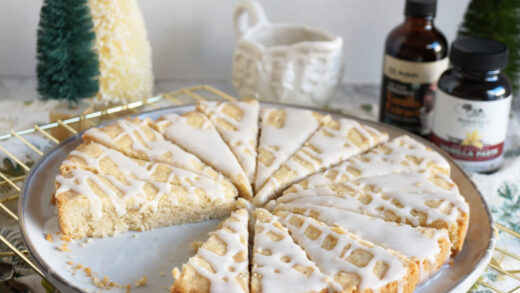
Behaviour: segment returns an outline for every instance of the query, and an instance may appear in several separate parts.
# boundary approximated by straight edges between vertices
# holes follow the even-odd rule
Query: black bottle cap
[[[437,1],[435,0],[407,0],[405,6],[405,15],[410,16],[424,17],[431,16],[435,16],[436,12]]]
[[[464,70],[479,72],[502,70],[507,66],[508,60],[508,49],[506,45],[498,41],[487,39],[468,37],[463,37],[454,41],[451,48],[450,59],[453,66],[458,67]]]

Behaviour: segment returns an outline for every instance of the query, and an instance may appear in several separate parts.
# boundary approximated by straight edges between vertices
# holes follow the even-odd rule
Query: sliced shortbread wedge
[[[160,182],[143,181],[135,178],[107,175],[99,175],[83,169],[69,169],[56,177],[56,190],[55,197],[57,205],[59,223],[63,233],[73,238],[79,238],[87,236],[96,237],[103,237],[130,230],[142,231],[158,227],[222,217],[229,214],[236,201],[234,194],[217,182],[205,182],[199,186],[195,185],[201,181],[195,181],[190,184],[186,178],[179,181],[180,185]]]
[[[154,125],[166,138],[177,144],[186,150],[196,155],[207,164],[213,167],[229,178],[235,185],[239,191],[240,195],[247,199],[252,199],[252,187],[245,173],[237,159],[227,144],[223,140],[211,121],[204,115],[199,112],[194,111],[185,113],[181,115],[173,114],[169,114],[161,117]]]
[[[338,183],[358,178],[364,178],[385,175],[385,174],[411,172],[429,172],[433,174],[450,174],[450,165],[441,155],[408,136],[404,135],[378,146],[366,153],[353,157],[337,166],[311,176],[295,184],[290,188],[284,191],[284,193],[294,192],[298,188],[308,188],[316,186]]]
[[[327,289],[331,283],[330,278],[322,274],[313,262],[308,259],[305,252],[294,241],[286,228],[282,226],[277,217],[273,215],[264,209],[257,209],[253,212],[253,216],[256,220],[254,228],[254,240],[252,264],[251,287],[251,293],[284,292],[304,293],[319,292],[328,292]]]
[[[350,158],[373,147],[383,141],[387,140],[388,136],[370,127],[361,125],[356,121],[349,119],[340,119],[336,120],[331,120],[326,123],[307,140],[302,147],[295,152],[269,179],[261,189],[255,194],[254,203],[257,205],[262,205],[279,194],[284,189],[295,182],[319,171],[323,170]]]
[[[113,123],[99,128],[92,128],[86,131],[83,136],[84,142],[89,142],[93,141],[119,151],[130,157],[149,161],[162,162],[177,167],[203,174],[215,178],[219,177],[219,173],[205,164],[194,155],[185,151],[178,146],[165,139],[162,135],[150,127],[151,120],[147,118],[143,119],[135,118],[130,118],[126,119],[120,119]]]
[[[195,256],[191,257],[186,264],[184,264],[180,272],[176,267],[172,273],[175,280],[172,289],[172,293],[224,293],[249,292],[248,243],[248,224],[249,216],[246,209],[239,209],[231,214],[231,216],[220,224],[219,229],[211,233],[209,238],[198,250]]]
[[[257,170],[255,182],[255,190],[259,190],[264,185],[267,180],[297,149],[301,147],[306,140],[325,122],[331,119],[330,116],[325,116],[309,110],[285,108],[263,108],[261,112],[261,119],[260,134],[258,150],[258,157]]]
[[[439,229],[448,229],[452,245],[452,253],[455,254],[461,250],[466,233],[469,219],[469,208],[463,196],[458,193],[455,187],[446,189],[435,184],[421,174],[397,174],[361,179],[307,189],[294,193],[285,194],[276,201],[279,203],[308,204],[325,206],[348,210],[384,219],[386,221]],[[449,185],[448,177],[443,179],[444,184]]]
[[[225,141],[238,159],[250,182],[254,182],[256,167],[257,151],[259,108],[259,104],[257,100],[249,100],[247,101],[225,102],[206,101],[197,103],[197,109],[209,117]]]
[[[338,226],[331,227],[312,218],[282,211],[277,213],[281,221],[289,230],[292,237],[304,249],[311,260],[315,262],[321,271],[329,276],[337,283],[341,285],[345,292],[413,292],[418,280],[418,272],[416,264],[397,252],[380,247],[362,239]]]
[[[288,203],[278,205],[275,209],[275,211],[283,210],[312,217],[331,226],[337,225],[365,240],[372,242],[377,245],[397,251],[406,256],[417,264],[419,271],[419,282],[426,280],[442,266],[448,260],[451,245],[448,233],[446,229],[438,229],[418,227],[414,227],[404,224],[389,222],[373,217],[345,210],[328,207],[306,204],[294,204]]]
[[[71,169],[77,168],[91,171],[97,174],[114,176],[117,179],[124,182],[126,178],[137,179],[149,182],[160,182],[183,186],[188,189],[204,188],[208,192],[216,194],[227,194],[226,198],[234,197],[238,195],[237,190],[227,178],[218,173],[218,178],[213,178],[184,169],[175,167],[171,165],[162,163],[150,162],[137,159],[133,159],[114,149],[108,148],[100,144],[93,142],[82,144],[72,151],[60,167],[61,172],[65,172]]]

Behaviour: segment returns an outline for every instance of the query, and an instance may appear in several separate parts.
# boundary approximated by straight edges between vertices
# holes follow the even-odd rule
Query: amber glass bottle
[[[436,9],[436,0],[407,0],[405,8],[405,22],[397,27],[388,35],[385,46],[385,50],[379,120],[385,123],[392,124],[420,135],[428,136],[431,131],[433,112],[434,99],[437,81],[442,72],[448,67],[448,47],[446,39],[442,33],[433,26]]]

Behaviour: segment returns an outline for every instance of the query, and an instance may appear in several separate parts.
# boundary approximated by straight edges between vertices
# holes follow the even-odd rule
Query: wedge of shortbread
[[[99,175],[87,170],[71,168],[56,177],[56,189],[55,198],[57,206],[59,223],[63,233],[73,238],[79,238],[87,236],[98,237],[110,236],[122,232],[130,230],[141,231],[159,227],[223,217],[229,214],[236,201],[234,194],[217,182],[203,179],[208,177],[198,176],[202,179],[191,181],[184,177],[178,177],[180,184],[175,184],[153,181],[146,181],[134,178],[116,175]]]
[[[331,279],[321,273],[314,263],[308,259],[304,250],[294,242],[286,227],[282,226],[277,217],[273,215],[264,209],[256,209],[253,213],[253,217],[256,219],[254,227],[254,239],[252,263],[251,288],[251,293],[284,292],[304,293],[321,292],[328,292],[327,289],[331,284]]]
[[[451,244],[447,230],[443,229],[438,229],[418,227],[414,227],[404,224],[389,222],[373,217],[345,210],[328,207],[306,204],[294,204],[289,203],[278,205],[274,211],[279,211],[283,210],[312,217],[331,226],[337,225],[365,240],[372,242],[377,245],[400,252],[416,263],[419,270],[419,282],[426,280],[442,266],[449,258]]]
[[[263,108],[261,112],[260,139],[259,137],[257,171],[254,183],[256,192],[264,185],[267,180],[297,149],[301,147],[306,140],[325,122],[331,119],[329,115],[325,116],[309,110],[284,108]]]
[[[355,180],[324,186],[316,187],[284,195],[277,199],[278,203],[306,204],[331,207],[348,210],[380,218],[386,221],[409,224],[415,227],[419,226],[440,229],[447,229],[452,243],[451,251],[454,255],[461,250],[466,233],[469,219],[469,207],[463,196],[458,193],[455,186],[449,187],[451,183],[448,178],[430,180],[421,174],[414,173],[408,174],[396,174]]]
[[[82,144],[72,151],[60,167],[61,172],[77,168],[91,171],[97,174],[113,176],[122,182],[127,178],[137,179],[149,182],[160,182],[183,186],[187,188],[195,188],[200,187],[205,188],[208,192],[216,194],[227,194],[229,198],[239,195],[236,189],[229,180],[220,174],[215,178],[184,169],[175,167],[169,164],[145,161],[131,158],[116,150],[94,142]]]
[[[254,182],[255,178],[257,155],[257,144],[259,128],[258,126],[259,112],[259,104],[257,100],[250,100],[246,101],[226,102],[205,101],[197,103],[197,109],[209,117],[225,141],[238,159],[250,182]]]
[[[450,168],[449,164],[441,155],[413,139],[408,136],[404,135],[382,144],[363,154],[353,157],[337,166],[315,174],[295,184],[284,193],[293,192],[299,188],[308,188],[316,186],[338,183],[358,178],[365,178],[395,173],[414,172],[450,175]]]
[[[321,271],[330,277],[343,288],[344,292],[413,292],[418,280],[418,272],[416,264],[397,252],[383,248],[360,238],[337,226],[331,227],[312,218],[282,211],[277,213],[283,223],[288,229],[291,235],[299,245],[303,247],[310,259],[315,262]]]
[[[370,127],[364,126],[353,120],[349,119],[340,119],[336,120],[331,120],[326,123],[305,142],[303,146],[299,149],[274,173],[260,190],[255,194],[254,201],[255,205],[262,205],[282,192],[287,187],[297,181],[319,171],[323,170],[350,158],[351,157],[365,151],[386,140],[388,136]]]
[[[198,158],[192,154],[185,151],[178,146],[165,139],[162,135],[150,127],[151,119],[128,118],[118,120],[111,124],[101,127],[88,129],[83,136],[84,142],[89,142],[93,141],[119,151],[130,157],[150,161],[161,162],[209,176],[214,178],[219,177],[219,173],[205,164]]]
[[[166,138],[182,147],[186,150],[197,155],[200,159],[226,176],[233,182],[239,191],[240,195],[247,199],[252,199],[252,187],[246,174],[235,156],[228,146],[224,141],[212,123],[206,116],[199,112],[194,111],[185,113],[181,115],[173,114],[169,114],[162,117],[153,126],[160,131]]]
[[[198,250],[195,256],[191,257],[186,264],[184,264],[180,272],[176,267],[172,273],[175,280],[171,292],[174,293],[221,293],[249,292],[249,282],[250,278],[248,264],[248,226],[249,216],[246,209],[240,209],[230,214],[232,215],[220,224],[219,229],[211,233],[209,238]]]

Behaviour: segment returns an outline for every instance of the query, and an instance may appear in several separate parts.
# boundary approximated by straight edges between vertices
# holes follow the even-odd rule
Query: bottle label
[[[414,62],[402,60],[385,54],[384,63],[384,72],[382,88],[382,96],[380,120],[383,122],[395,125],[418,134],[425,135],[429,134],[431,130],[433,107],[438,78],[448,66],[448,58],[430,62]]]
[[[431,138],[432,142],[448,153],[466,170],[472,172],[484,172],[493,170],[499,167],[503,158],[503,151],[509,117],[511,101],[511,96],[495,101],[475,101],[452,96],[441,90],[437,93]]]

